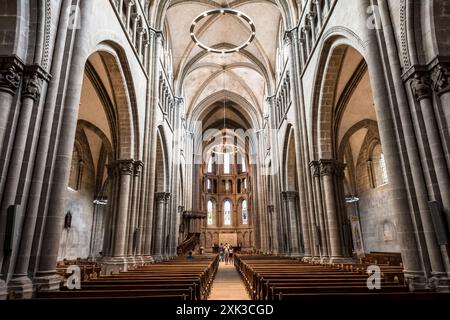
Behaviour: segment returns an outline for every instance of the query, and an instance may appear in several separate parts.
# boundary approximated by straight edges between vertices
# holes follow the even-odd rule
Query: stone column
[[[314,45],[316,41],[316,31],[314,27],[314,19],[316,15],[317,14],[313,11],[310,11],[307,15],[306,20],[307,18],[307,27],[308,25],[311,31],[311,36],[312,44],[311,51],[314,47]]]
[[[133,160],[117,160],[117,167],[119,175],[119,196],[117,210],[117,217],[115,225],[114,242],[113,253],[113,257],[125,257],[126,239],[127,215],[129,209],[131,178],[133,171]]]
[[[131,203],[132,203],[131,208],[130,219],[128,231],[128,242],[127,253],[128,257],[136,255],[136,245],[135,240],[137,239],[135,235],[137,231],[138,220],[139,196],[139,192],[140,178],[143,166],[143,161],[135,161],[133,164],[133,183]]]
[[[3,152],[3,148],[4,140],[13,100],[14,97],[20,84],[23,67],[23,62],[19,58],[15,56],[10,57],[0,57],[0,154],[4,153]]]
[[[126,0],[127,2],[127,7],[126,18],[125,23],[127,32],[129,32],[131,17],[132,19],[132,8],[135,4],[135,0]]]
[[[441,103],[441,109],[445,119],[446,126],[445,130],[450,133],[450,108],[447,107],[450,105],[450,70],[449,63],[445,64],[441,63],[435,68],[434,77],[434,89],[440,99]],[[450,217],[448,217],[448,223],[450,227]]]
[[[318,28],[321,28],[323,23],[322,18],[322,12],[321,1],[317,0],[313,0],[313,4],[314,4],[316,9],[318,20]]]
[[[317,218],[318,225],[315,227],[317,228],[315,232],[318,238],[318,242],[320,250],[320,257],[324,263],[325,262],[328,261],[329,255],[327,243],[325,219],[323,207],[323,203],[321,186],[320,171],[320,162],[316,161],[312,161],[310,165],[313,169],[314,189],[315,207],[318,219]]]
[[[0,268],[5,261],[4,245],[5,237],[6,220],[9,208],[15,205],[21,205],[16,202],[16,197],[18,190],[21,171],[24,164],[24,157],[26,150],[27,142],[33,109],[37,107],[41,92],[43,80],[49,81],[49,76],[41,67],[37,66],[30,66],[25,68],[24,82],[22,86],[21,105],[13,142],[11,155],[6,168],[7,171],[0,209]]]
[[[127,239],[128,214],[130,207],[130,194],[132,175],[134,170],[133,165],[134,161],[130,159],[118,160],[111,164],[116,172],[116,177],[118,181],[116,182],[118,190],[117,195],[118,199],[115,208],[114,220],[112,222],[113,227],[111,249],[111,253],[103,259],[104,267],[103,272],[107,274],[114,273],[127,270],[127,261],[126,257]]]
[[[432,90],[427,78],[419,73],[416,73],[411,83],[411,86],[414,96],[419,103],[421,108],[432,159],[436,173],[436,178],[438,183],[443,204],[449,221],[450,221],[450,177],[442,146],[442,141],[439,132],[439,127],[435,115],[432,100]]]
[[[152,55],[150,60],[151,70],[150,75],[154,80],[150,89],[149,100],[149,113],[147,114],[150,124],[147,134],[148,134],[147,141],[149,141],[147,153],[146,169],[144,188],[145,192],[143,198],[145,202],[142,209],[145,216],[145,225],[142,234],[142,241],[144,260],[150,262],[154,261],[151,255],[152,247],[152,243],[157,242],[152,238],[156,234],[153,229],[153,223],[155,215],[155,179],[156,157],[156,152],[157,126],[155,123],[158,110],[158,94],[159,81],[155,80],[159,78],[159,57],[163,47],[163,34],[160,32],[151,32],[151,40],[154,45]]]
[[[164,205],[164,223],[162,247],[161,251],[163,255],[166,260],[169,258],[170,254],[170,243],[167,242],[167,238],[168,234],[170,237],[170,233],[172,222],[172,217],[170,201],[172,197],[171,193],[167,193],[165,194]]]
[[[287,196],[285,192],[281,192],[281,196],[282,202],[281,209],[280,214],[281,212],[281,228],[282,234],[281,234],[283,246],[283,254],[287,256],[290,252],[290,240],[289,242],[290,236],[290,232],[288,224],[288,207],[289,205]]]
[[[270,239],[268,246],[269,252],[273,254],[277,247],[278,249],[278,240],[276,236],[276,223],[274,209],[274,205],[269,205],[267,206],[268,218],[268,235]]]
[[[119,195],[118,196],[119,188],[118,183],[120,179],[118,177],[118,173],[113,161],[111,163],[107,165],[108,173],[108,178],[110,182],[109,190],[110,189],[108,202],[107,205],[107,211],[105,219],[105,229],[103,247],[103,256],[108,257],[112,256],[112,249],[114,241],[114,235],[113,237],[114,227],[114,222],[116,218],[117,206]]]
[[[301,28],[301,32],[305,35],[306,50],[305,55],[306,53],[306,60],[305,60],[306,62],[311,53],[310,42],[310,34],[309,32],[311,28],[309,25],[305,25],[305,26]]]
[[[0,57],[0,156],[3,152],[4,142],[10,114],[14,97],[20,84],[21,78],[21,73],[23,69],[23,63],[17,56],[12,56],[10,57]],[[7,292],[5,283],[1,278],[1,270],[3,258],[3,242],[0,238],[0,244],[2,248],[0,248],[0,300],[6,299]],[[0,185],[0,195],[3,194],[2,189],[3,182]],[[3,218],[0,218],[0,228],[3,226],[2,222]],[[0,235],[4,232],[0,229]],[[3,178],[4,174],[0,172]]]
[[[166,192],[159,192],[155,194],[155,210],[156,226],[154,234],[154,256],[153,254],[154,259],[158,261],[162,260],[163,233],[164,227],[164,213],[166,197]]]
[[[330,236],[331,251],[330,262],[334,262],[339,260],[343,258],[342,244],[341,241],[340,229],[338,223],[338,218],[337,203],[335,197],[335,190],[334,177],[336,166],[335,160],[324,160],[320,160],[321,172],[320,172],[322,179],[325,199],[325,203],[326,217],[328,221],[328,228]]]
[[[351,228],[349,218],[347,212],[347,208],[345,200],[344,187],[345,171],[346,165],[340,162],[336,162],[336,197],[338,209],[338,222],[341,229],[341,236],[343,251],[343,255],[346,257],[352,257],[352,247],[351,240],[352,242],[351,233]]]
[[[418,244],[417,236],[409,202],[402,161],[402,154],[399,148],[398,134],[397,115],[393,113],[391,102],[392,93],[388,89],[391,84],[386,82],[386,78],[385,69],[380,68],[380,61],[387,63],[380,51],[380,43],[377,30],[366,28],[362,28],[365,44],[365,57],[367,61],[371,83],[373,90],[374,103],[377,116],[381,141],[385,157],[389,180],[389,197],[388,201],[390,210],[395,213],[397,220],[397,230],[404,268],[405,278],[407,282],[412,290],[424,288],[426,281],[421,259],[421,253]],[[367,7],[371,5],[371,1],[367,0],[362,0],[355,8],[361,16],[367,15]]]
[[[133,21],[133,29],[131,30],[132,32],[132,41],[136,48],[139,50],[139,45],[137,37],[138,35],[138,30],[137,23],[139,22],[140,18],[140,17],[137,13],[133,13],[131,16],[131,18]]]
[[[297,203],[298,193],[295,191],[287,191],[283,194],[287,202],[287,208],[289,220],[288,229],[290,230],[289,234],[290,250],[290,256],[297,257],[301,256],[300,248],[299,229],[299,217],[300,213],[298,209]]]

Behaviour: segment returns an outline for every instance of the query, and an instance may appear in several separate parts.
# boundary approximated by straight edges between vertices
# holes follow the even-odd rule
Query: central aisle
[[[212,286],[211,293],[208,300],[250,300],[243,283],[233,263],[227,265],[223,262],[220,262],[218,270]]]

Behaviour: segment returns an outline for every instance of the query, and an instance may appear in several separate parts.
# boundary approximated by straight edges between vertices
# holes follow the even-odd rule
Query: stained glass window
[[[248,223],[248,213],[247,204],[247,200],[243,200],[242,203],[242,223],[243,225],[247,225]]]
[[[224,225],[231,225],[231,202],[227,200],[227,201],[224,202]]]
[[[208,224],[208,225],[212,225],[213,223],[213,203],[210,199],[207,204]]]

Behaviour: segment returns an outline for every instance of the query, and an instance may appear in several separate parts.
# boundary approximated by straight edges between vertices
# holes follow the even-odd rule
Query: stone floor
[[[234,264],[225,264],[224,262],[220,262],[220,263],[215,279],[214,279],[210,295],[208,300],[250,300],[248,295],[245,289],[244,284],[239,274],[235,268]]]

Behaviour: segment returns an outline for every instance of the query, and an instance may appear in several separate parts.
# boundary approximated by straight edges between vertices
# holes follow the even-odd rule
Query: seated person
[[[195,258],[192,256],[192,251],[189,251],[189,253],[187,257],[186,258],[187,260],[191,260]]]

